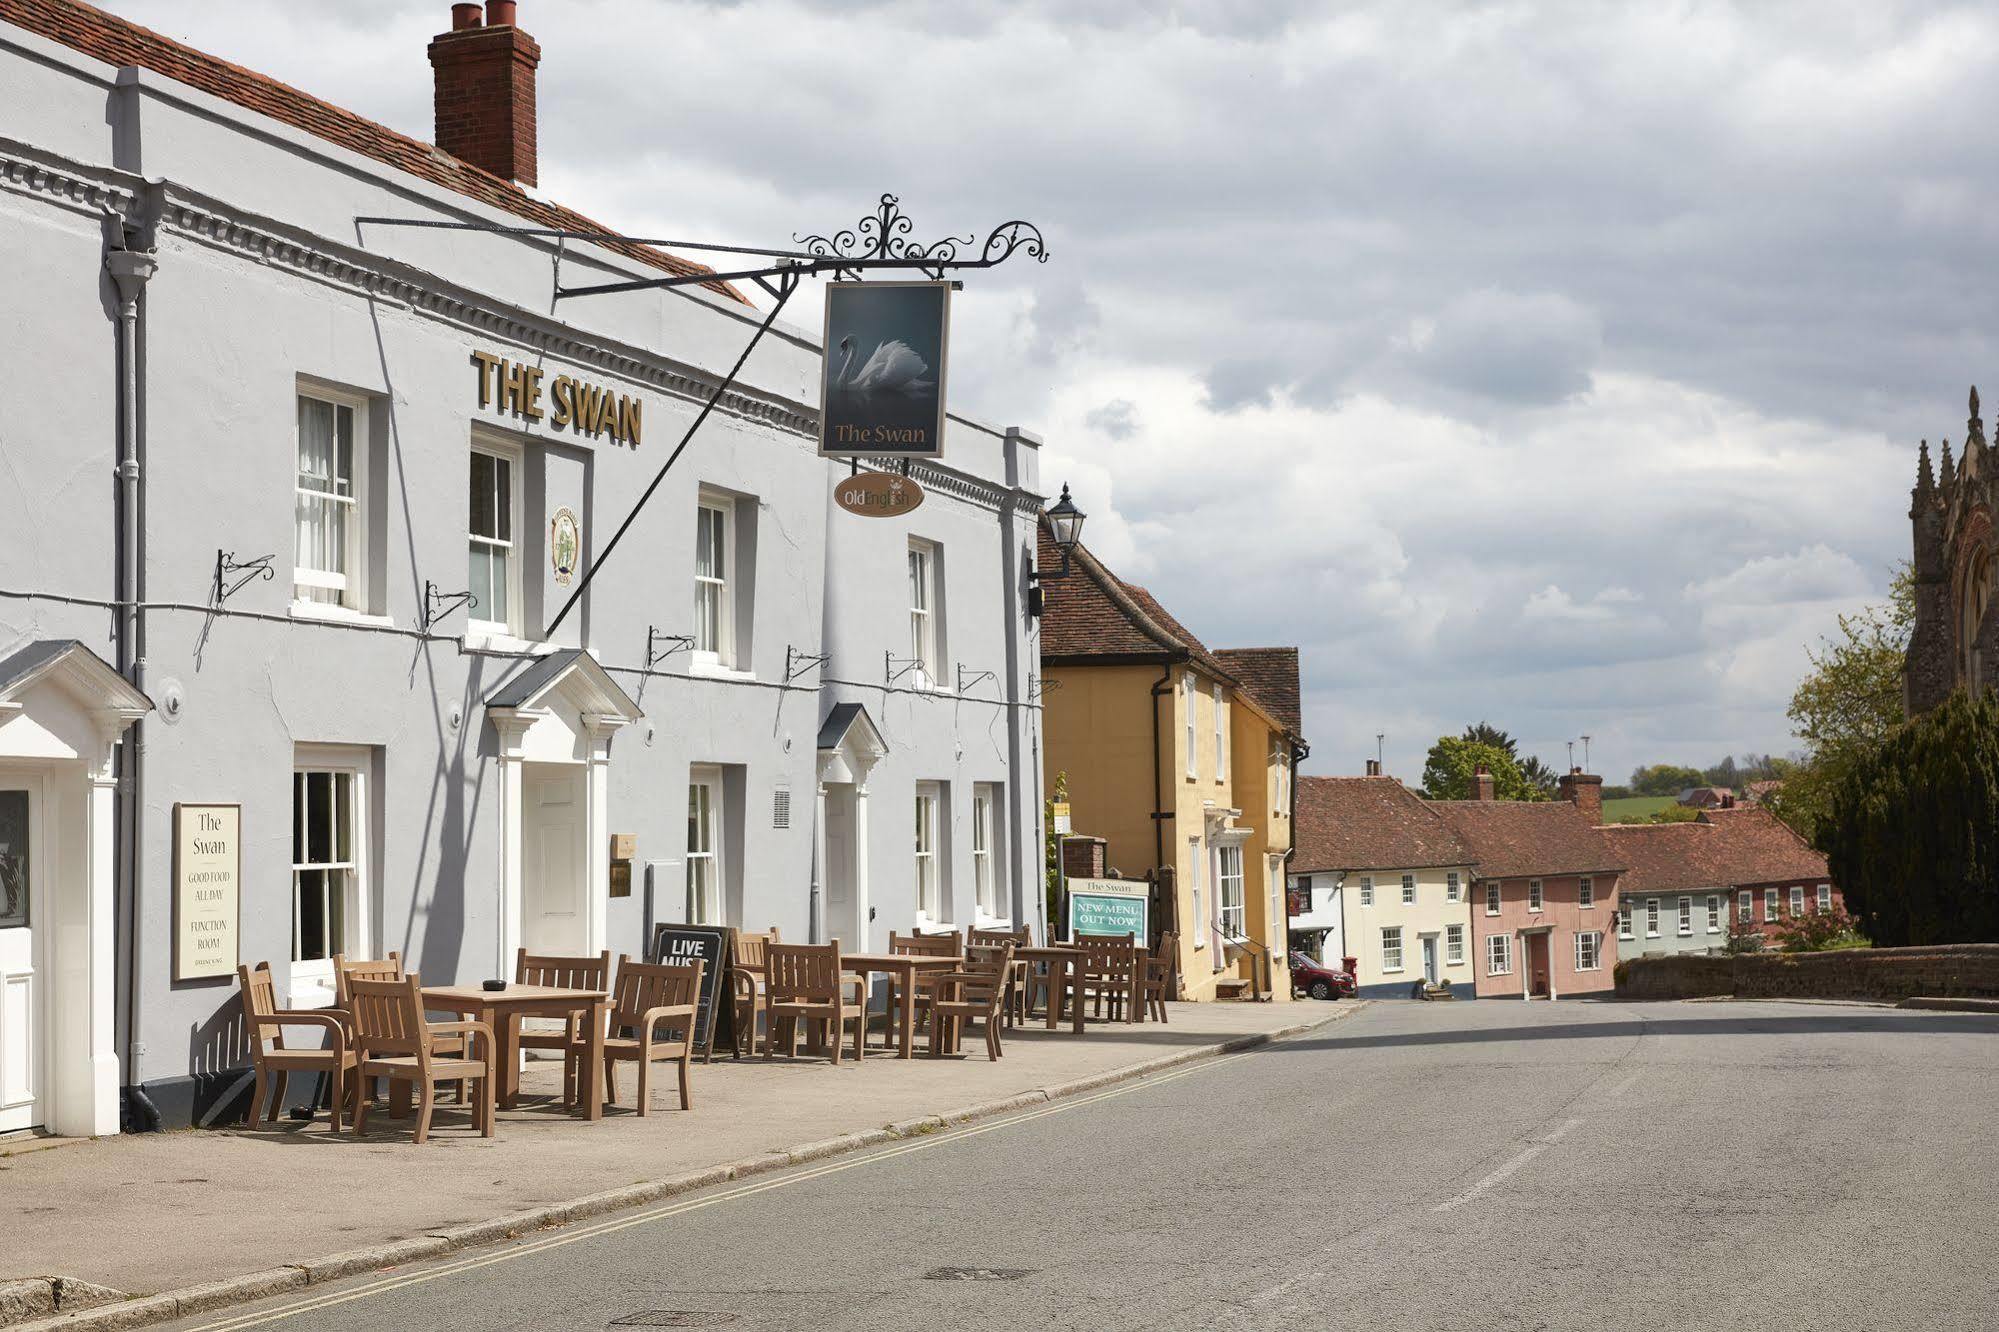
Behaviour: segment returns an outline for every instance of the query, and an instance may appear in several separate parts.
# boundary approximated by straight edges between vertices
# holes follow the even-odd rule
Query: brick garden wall
[[[1617,965],[1617,997],[1636,1000],[1658,1000],[1730,995],[1740,998],[1850,998],[1895,1001],[1916,996],[1999,998],[1999,943],[1916,948],[1842,950],[1818,953],[1764,953],[1727,957],[1689,956],[1630,959]]]

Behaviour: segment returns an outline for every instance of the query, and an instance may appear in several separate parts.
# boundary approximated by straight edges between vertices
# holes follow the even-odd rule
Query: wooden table
[[[898,1050],[900,1058],[913,1058],[914,1044],[915,981],[919,973],[951,971],[960,968],[966,959],[961,955],[888,954],[883,953],[842,953],[841,963],[843,970],[865,977],[872,973],[887,974],[897,989],[899,1016]]]
[[[1048,1030],[1057,1030],[1065,996],[1071,1002],[1073,1010],[1073,1032],[1079,1034],[1084,1033],[1084,1015],[1080,981],[1080,965],[1085,955],[1080,948],[1063,945],[1052,945],[1039,947],[1015,947],[1012,957],[1017,961],[1046,964],[1048,968],[1048,1010],[1046,1024]]]
[[[610,1000],[606,991],[510,983],[504,990],[489,991],[478,985],[425,986],[422,993],[426,1008],[458,1013],[486,1023],[495,1034],[494,1066],[496,1104],[509,1109],[516,1103],[519,1087],[519,1035],[521,1018],[529,1016],[562,1017],[583,1013],[588,1048],[582,1062],[580,1092],[585,1118],[595,1120],[602,1118],[604,1098],[603,1044]]]

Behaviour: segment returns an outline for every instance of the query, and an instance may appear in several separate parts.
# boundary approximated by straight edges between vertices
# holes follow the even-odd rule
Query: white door
[[[578,956],[587,953],[585,768],[581,765],[531,764],[525,767],[525,813],[523,823],[523,944],[531,954]]]
[[[1434,987],[1438,982],[1437,936],[1432,935],[1424,935],[1421,939],[1423,969],[1426,982]]]
[[[39,785],[0,776],[0,1133],[30,1128],[43,1122],[45,1053],[43,1035],[46,1027],[40,999],[44,991],[37,974],[36,926],[47,921],[46,850],[41,825],[41,791]]]
[[[845,947],[853,948],[861,936],[857,918],[855,818],[854,787],[849,784],[828,784],[825,805],[824,845],[826,862],[821,868],[825,897],[823,917],[827,940],[840,939]]]

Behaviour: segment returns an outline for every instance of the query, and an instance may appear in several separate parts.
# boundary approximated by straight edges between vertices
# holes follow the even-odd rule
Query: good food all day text
[[[536,422],[547,419],[553,427],[596,438],[607,435],[616,442],[636,447],[641,443],[642,400],[559,373],[548,384],[549,409],[544,409],[543,368],[510,360],[478,349],[470,353],[478,372],[478,404],[483,409],[491,407],[501,414]]]

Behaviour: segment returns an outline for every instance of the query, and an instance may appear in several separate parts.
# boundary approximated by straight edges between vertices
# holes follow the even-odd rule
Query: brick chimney
[[[541,53],[539,45],[516,25],[516,0],[487,0],[483,12],[476,2],[452,5],[452,30],[434,38],[427,51],[434,70],[436,146],[467,163],[524,186],[537,185],[536,72]]]
[[[1484,764],[1478,764],[1475,770],[1472,786],[1472,800],[1491,802],[1496,799],[1494,779]]]
[[[1602,824],[1601,776],[1584,773],[1577,767],[1558,780],[1560,798],[1570,801],[1580,809],[1592,824]]]

